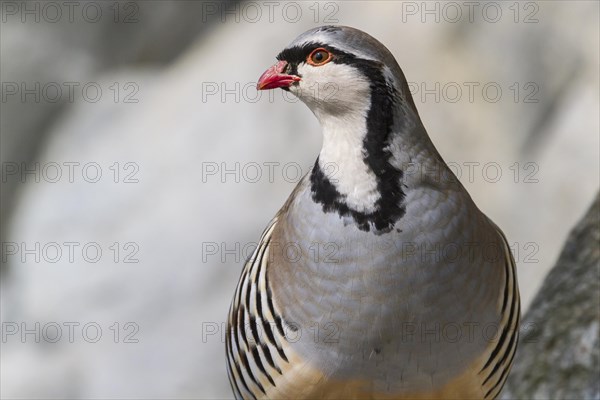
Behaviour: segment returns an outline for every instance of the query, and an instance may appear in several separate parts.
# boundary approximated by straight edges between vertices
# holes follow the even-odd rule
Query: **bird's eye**
[[[331,60],[332,56],[330,52],[323,48],[317,48],[311,52],[306,61],[311,65],[316,66],[320,66],[325,64]]]

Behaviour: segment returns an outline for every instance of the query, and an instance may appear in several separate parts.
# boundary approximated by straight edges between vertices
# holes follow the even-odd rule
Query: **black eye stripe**
[[[289,48],[287,48],[280,52],[276,57],[278,61],[284,60],[290,63],[299,63],[304,61],[311,51],[318,47],[312,43],[308,43],[302,46],[296,46]]]
[[[309,42],[301,46],[296,46],[285,49],[277,55],[276,59],[280,61],[283,60],[293,64],[299,64],[305,62],[307,57],[311,54],[311,52],[318,48],[322,48],[331,53],[333,57],[333,63],[338,59],[346,61],[357,58],[349,53],[344,52],[333,47],[317,42]]]

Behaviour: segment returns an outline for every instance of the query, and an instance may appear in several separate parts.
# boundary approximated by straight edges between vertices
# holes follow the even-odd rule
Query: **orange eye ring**
[[[311,52],[307,58],[306,62],[311,65],[316,66],[321,66],[329,62],[332,58],[332,54],[324,48],[317,48]]]

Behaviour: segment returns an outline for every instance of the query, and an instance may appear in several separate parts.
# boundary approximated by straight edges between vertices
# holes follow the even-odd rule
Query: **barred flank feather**
[[[280,315],[277,311],[273,303],[266,273],[269,256],[269,246],[277,218],[274,218],[264,232],[256,249],[244,267],[229,312],[226,340],[227,363],[230,382],[236,398],[256,398],[267,393],[265,388],[269,386],[276,386],[274,378],[278,375],[282,375],[282,364],[289,363],[284,350],[286,343]]]

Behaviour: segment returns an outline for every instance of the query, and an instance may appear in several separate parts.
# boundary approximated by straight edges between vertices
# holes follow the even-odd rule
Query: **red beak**
[[[284,74],[283,71],[287,65],[287,61],[280,61],[268,69],[262,74],[258,81],[257,86],[257,90],[264,90],[278,88],[286,88],[290,86],[295,82],[301,80],[299,76]]]

